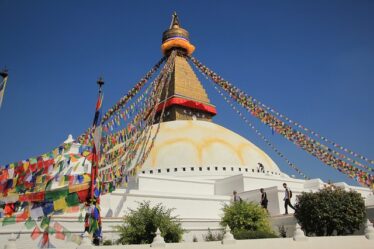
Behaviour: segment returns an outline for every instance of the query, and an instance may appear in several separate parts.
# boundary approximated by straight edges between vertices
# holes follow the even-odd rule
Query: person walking
[[[284,204],[285,208],[285,215],[289,214],[288,213],[288,206],[294,210],[295,210],[294,206],[292,205],[290,201],[292,197],[292,193],[290,189],[288,188],[286,183],[283,183],[283,186],[285,190]]]
[[[263,188],[260,189],[261,195],[261,201],[260,203],[263,208],[267,211],[268,211],[267,209],[268,203],[267,194],[264,190]]]
[[[233,197],[232,198],[233,202],[239,202],[237,201],[241,202],[242,201],[241,197],[237,195],[237,191],[234,190],[233,193]]]

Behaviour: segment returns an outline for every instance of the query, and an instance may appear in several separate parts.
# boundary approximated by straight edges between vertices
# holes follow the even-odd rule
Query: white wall
[[[138,180],[139,191],[149,192],[166,193],[185,194],[210,195],[214,195],[214,181],[200,180],[180,178],[176,177],[164,176],[139,175]]]
[[[226,245],[222,245],[220,241],[214,242],[181,243],[168,243],[165,247],[172,249],[221,249],[225,248],[236,249],[261,248],[293,249],[312,249],[310,248],[327,249],[335,248],[344,249],[370,249],[374,248],[374,240],[369,240],[362,236],[334,236],[330,237],[310,237],[305,241],[295,241],[291,238],[258,239],[246,240],[237,240],[234,244]],[[25,249],[36,248],[36,242],[30,239],[27,243],[22,236],[20,240],[15,241],[17,249]],[[51,241],[53,245],[55,245],[57,249],[76,249],[78,246],[71,242],[59,241],[52,239]],[[147,244],[142,245],[130,245],[122,246],[124,245],[109,246],[101,247],[108,249],[121,249],[125,248],[134,249],[149,249],[151,245]],[[5,236],[0,235],[0,242],[3,247],[8,242]]]

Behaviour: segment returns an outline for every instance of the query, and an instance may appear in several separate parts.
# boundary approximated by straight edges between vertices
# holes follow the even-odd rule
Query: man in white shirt
[[[233,202],[242,201],[241,197],[237,195],[237,191],[236,192],[234,189],[233,194],[232,200]]]

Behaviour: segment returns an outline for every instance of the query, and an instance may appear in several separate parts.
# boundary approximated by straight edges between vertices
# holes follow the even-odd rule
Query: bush
[[[234,202],[229,205],[225,205],[223,209],[224,215],[222,219],[220,224],[225,228],[227,224],[233,232],[245,230],[248,231],[260,231],[267,232],[271,233],[272,231],[268,218],[267,211],[259,205],[255,203],[251,202],[239,201],[241,202]]]
[[[278,238],[278,236],[272,232],[263,231],[259,231],[241,230],[237,230],[233,232],[234,238],[238,240],[251,239],[255,239],[272,238]]]
[[[159,228],[166,242],[179,242],[182,237],[183,231],[177,218],[171,215],[172,209],[168,209],[159,204],[151,208],[150,202],[146,202],[139,203],[139,207],[135,210],[129,209],[129,214],[124,217],[124,224],[114,228],[119,232],[120,237],[116,243],[123,244],[148,244],[152,243],[157,228]]]
[[[203,237],[204,241],[221,241],[223,238],[223,233],[221,232],[212,233],[210,229],[211,228],[208,228],[208,232],[205,236],[204,234]]]
[[[103,243],[104,246],[110,245],[114,245],[113,244],[112,240],[105,240]]]
[[[340,188],[333,187],[329,187],[314,193],[302,193],[298,198],[298,202],[295,206],[295,216],[301,226],[306,233],[306,235],[331,236],[336,231],[337,235],[345,235],[352,234],[359,229],[361,224],[363,224],[366,214],[364,201],[360,194],[352,191],[348,192]]]

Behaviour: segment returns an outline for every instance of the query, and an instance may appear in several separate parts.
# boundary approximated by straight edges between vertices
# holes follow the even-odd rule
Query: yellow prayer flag
[[[36,184],[41,184],[42,182],[42,176],[37,176],[36,179]]]
[[[84,174],[83,177],[83,183],[86,183],[91,181],[91,177],[87,174]]]
[[[65,182],[65,177],[63,176],[61,176],[59,180],[59,185],[57,186],[63,186]]]
[[[29,167],[29,162],[27,161],[23,163],[24,172],[25,171],[27,171]]]
[[[61,210],[65,210],[67,208],[67,204],[65,200],[65,197],[61,198],[57,200],[56,200],[52,203],[54,203],[54,210],[56,211]]]

